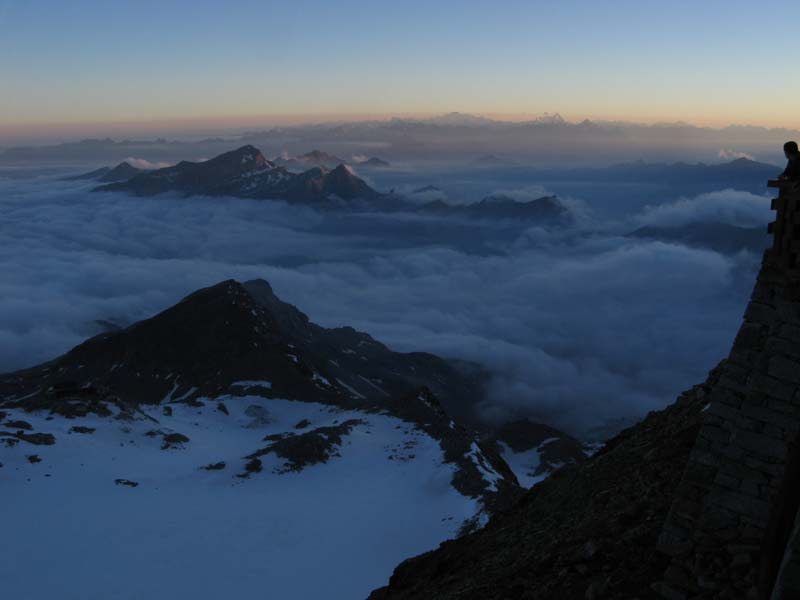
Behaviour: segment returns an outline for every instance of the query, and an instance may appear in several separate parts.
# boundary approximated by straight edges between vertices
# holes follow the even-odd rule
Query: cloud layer
[[[742,191],[730,190],[722,190],[689,198],[682,198],[672,203],[647,207],[636,219],[640,224],[664,227],[678,227],[694,223],[721,223],[741,227],[763,227],[774,218],[774,214],[769,210],[770,204],[769,198]]]
[[[0,371],[22,368],[55,357],[95,332],[97,318],[129,323],[164,309],[195,289],[228,278],[267,278],[278,294],[324,326],[353,325],[400,351],[422,350],[480,362],[492,372],[489,398],[478,410],[489,422],[527,416],[583,434],[607,423],[633,419],[672,401],[681,390],[698,381],[727,353],[752,283],[757,258],[744,253],[735,256],[581,229],[559,234],[536,228],[511,232],[486,223],[467,231],[437,220],[398,215],[333,217],[276,203],[228,199],[158,197],[147,199],[88,192],[89,185],[43,179],[0,183]],[[697,218],[761,219],[756,207],[764,200],[723,192],[652,209],[638,217],[643,222],[678,223]]]

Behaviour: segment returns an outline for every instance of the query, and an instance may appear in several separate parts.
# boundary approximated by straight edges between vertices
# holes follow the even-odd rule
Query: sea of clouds
[[[649,208],[623,222],[592,225],[585,213],[575,228],[560,231],[471,222],[460,224],[408,215],[328,215],[279,203],[222,198],[134,198],[123,194],[90,193],[91,183],[66,182],[53,177],[17,177],[0,181],[0,372],[23,368],[51,359],[98,331],[97,319],[126,325],[165,309],[190,292],[228,278],[269,280],[278,295],[324,326],[353,325],[400,351],[420,350],[480,362],[492,373],[487,400],[476,411],[489,423],[527,416],[584,435],[612,429],[672,402],[681,391],[698,382],[727,354],[751,288],[760,257],[744,252],[731,255],[622,235],[642,223],[668,226],[717,218],[730,224],[762,222],[770,216],[764,197],[729,190]]]

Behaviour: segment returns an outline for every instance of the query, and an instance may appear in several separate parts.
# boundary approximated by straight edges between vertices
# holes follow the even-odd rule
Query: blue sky
[[[441,0],[436,2],[274,1],[108,1],[0,0],[0,126],[21,127],[50,123],[117,122],[203,119],[243,123],[255,116],[277,119],[288,116],[425,114],[455,110],[512,117],[557,111],[570,118],[617,118],[646,121],[683,120],[709,124],[742,123],[800,126],[794,105],[800,84],[792,75],[796,72],[796,24],[800,19],[797,3],[724,1],[628,2],[526,1],[484,2]]]

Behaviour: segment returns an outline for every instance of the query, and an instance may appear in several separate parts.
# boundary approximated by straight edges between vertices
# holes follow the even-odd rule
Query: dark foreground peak
[[[269,381],[272,395],[289,399],[309,399],[342,405],[376,406],[426,385],[439,396],[445,407],[453,407],[457,416],[468,414],[481,397],[482,372],[474,366],[457,365],[426,353],[396,353],[367,334],[348,327],[330,329],[314,324],[301,310],[277,297],[269,283],[259,279],[243,283],[229,280],[198,290],[159,314],[123,329],[110,331],[91,338],[50,363],[0,377],[0,405],[7,403],[63,411],[71,411],[71,390],[88,403],[79,410],[91,410],[96,403],[110,401],[131,406],[228,394],[237,381]]]

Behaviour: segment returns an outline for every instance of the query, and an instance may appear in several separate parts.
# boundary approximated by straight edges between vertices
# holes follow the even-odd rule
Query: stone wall
[[[797,552],[784,558],[788,530],[776,524],[797,506],[787,502],[783,490],[789,447],[800,430],[800,272],[797,259],[800,247],[800,190],[785,182],[770,182],[781,194],[771,202],[778,218],[769,227],[775,238],[773,248],[767,251],[744,319],[718,383],[712,391],[705,418],[659,542],[659,549],[672,557],[671,564],[654,589],[666,598],[768,598],[777,572],[787,590],[800,562],[800,532],[787,546],[798,546]],[[779,548],[778,565],[765,565],[764,544]],[[788,595],[775,586],[777,598],[800,597]]]
[[[771,591],[770,600],[784,600],[800,598],[800,524],[796,523],[790,539],[787,545]],[[770,590],[765,590],[768,594]]]

